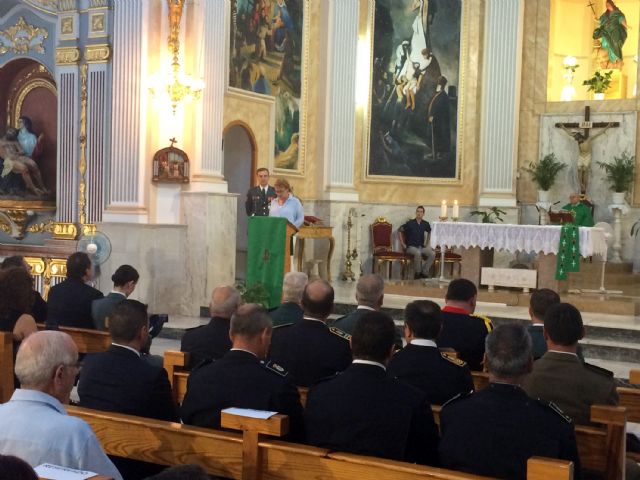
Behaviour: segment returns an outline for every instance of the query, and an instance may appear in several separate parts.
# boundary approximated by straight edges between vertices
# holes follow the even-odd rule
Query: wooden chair
[[[408,267],[412,259],[412,257],[402,252],[393,251],[392,240],[392,236],[393,226],[383,217],[378,217],[375,222],[371,225],[372,242],[373,248],[373,273],[379,272],[381,265],[389,264],[389,279],[392,275],[392,266],[395,261],[400,262],[401,268],[401,274],[402,278],[406,278]]]
[[[13,339],[12,333],[4,332],[0,332],[0,403],[4,403],[10,399],[14,390],[14,380]]]

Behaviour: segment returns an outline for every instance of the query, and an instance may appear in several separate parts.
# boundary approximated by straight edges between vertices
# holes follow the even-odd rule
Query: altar
[[[534,252],[538,254],[537,267],[538,275],[537,288],[549,288],[560,292],[566,290],[566,281],[555,280],[556,258],[559,247],[561,226],[543,225],[526,225],[455,222],[433,222],[430,238],[431,246],[443,245],[461,249],[461,276],[470,280],[479,287],[482,267],[491,267],[493,258],[491,250]],[[607,246],[603,230],[595,228],[579,227],[580,255],[585,258],[597,255],[606,260]]]

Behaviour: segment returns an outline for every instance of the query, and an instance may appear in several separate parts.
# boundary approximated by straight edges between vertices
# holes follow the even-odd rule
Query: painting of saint
[[[231,0],[231,22],[229,86],[257,93],[275,97],[276,122],[275,143],[275,162],[277,168],[297,170],[299,162],[298,153],[298,142],[300,126],[301,72],[304,0]]]
[[[457,135],[458,83],[460,67],[460,37],[462,7],[461,0],[376,0],[373,48],[373,59],[368,171],[369,176],[420,177],[427,178],[455,178],[457,170],[456,139]]]

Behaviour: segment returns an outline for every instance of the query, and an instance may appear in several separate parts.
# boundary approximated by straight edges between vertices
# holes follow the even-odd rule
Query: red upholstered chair
[[[461,276],[461,255],[454,253],[450,247],[445,250],[445,260],[444,258],[445,268],[448,263],[450,267],[451,276],[453,277],[454,271],[454,267],[457,263],[458,267],[458,276]],[[441,246],[436,246],[435,250],[435,258],[433,266],[435,276],[438,276],[440,271],[441,253]]]
[[[411,257],[402,252],[393,251],[392,242],[392,236],[393,226],[383,217],[378,217],[371,227],[373,251],[373,272],[376,273],[380,271],[380,266],[389,263],[389,278],[391,278],[392,272],[392,266],[394,261],[399,261],[401,265],[402,278],[406,278],[407,268],[411,260]]]

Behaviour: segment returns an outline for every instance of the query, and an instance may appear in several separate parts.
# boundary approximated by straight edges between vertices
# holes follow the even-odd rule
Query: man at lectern
[[[258,185],[249,189],[247,193],[247,198],[245,204],[246,212],[248,216],[268,216],[270,203],[276,197],[276,193],[273,187],[269,185],[269,170],[266,168],[260,168],[255,172],[258,179]]]
[[[574,214],[574,221],[575,225],[585,227],[594,227],[594,222],[590,207],[581,202],[579,193],[573,192],[569,197],[570,203],[562,207],[562,210],[576,213]]]
[[[301,227],[304,221],[304,216],[302,204],[291,192],[291,188],[289,183],[286,179],[278,178],[274,184],[276,196],[271,202],[269,216],[276,217],[284,217],[298,229]]]

